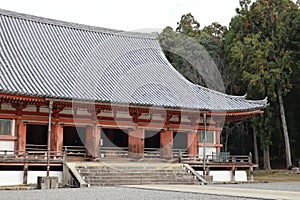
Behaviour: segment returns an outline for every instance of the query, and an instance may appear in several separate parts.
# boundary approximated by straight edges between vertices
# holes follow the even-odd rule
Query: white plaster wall
[[[213,181],[218,182],[227,182],[231,181],[232,172],[230,171],[211,171],[210,170],[209,175],[213,176]]]
[[[14,110],[16,109],[12,107],[11,104],[2,103],[1,108],[3,110]]]
[[[209,171],[209,175],[212,176],[213,176],[213,181],[216,182],[230,182],[231,180],[232,173],[231,171],[227,171],[223,170],[224,171]],[[235,181],[247,181],[247,175],[246,171],[244,171],[240,170],[235,172]],[[196,172],[200,174],[198,175],[203,175],[203,171],[198,171]]]
[[[0,171],[0,186],[17,185],[23,184],[23,171]]]
[[[216,152],[216,148],[214,147],[206,147],[206,155],[212,155],[213,151],[215,153]],[[203,147],[199,147],[198,151],[199,149],[198,153],[199,151],[199,154],[200,157],[203,156]]]
[[[23,184],[23,171],[0,171],[0,186],[19,185]],[[40,176],[46,176],[46,171],[28,171],[27,183],[30,184],[37,184],[37,177]],[[59,171],[50,171],[50,176],[57,176],[60,184],[62,181],[63,172]]]
[[[37,182],[37,177],[40,176],[46,176],[46,171],[28,171],[27,183],[30,184],[36,184]],[[50,171],[50,176],[57,176],[58,178],[59,183],[63,182],[62,181],[62,177],[63,173],[60,171]]]
[[[23,111],[34,112],[36,112],[36,108],[37,110],[36,106],[28,106],[24,109],[23,110]]]
[[[240,170],[242,171],[235,171],[235,181],[247,181],[247,172],[245,171]]]
[[[9,151],[13,151],[14,149],[14,141],[0,141],[0,151],[5,151],[5,150]]]

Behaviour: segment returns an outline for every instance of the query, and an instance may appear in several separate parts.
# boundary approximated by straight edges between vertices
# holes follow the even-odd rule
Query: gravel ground
[[[165,200],[197,200],[201,199],[210,200],[239,200],[254,199],[252,198],[231,197],[227,196],[201,194],[182,192],[165,191],[155,190],[138,189],[134,188],[112,187],[100,187],[98,188],[71,188],[67,189],[47,190],[0,190],[0,200],[41,200],[39,199],[48,200],[57,200],[55,199],[64,200],[94,200],[98,199],[109,200],[121,200],[125,199],[136,200],[150,200],[154,199]],[[239,184],[211,185],[214,187],[246,188],[252,189],[269,190],[276,190],[291,191],[300,192],[300,182],[277,182],[275,183],[263,183]]]
[[[98,199],[109,200],[121,200],[125,199],[136,200],[157,200],[155,199],[164,200],[197,200],[201,199],[210,200],[244,200],[249,198],[228,197],[224,196],[207,195],[190,193],[176,192],[163,191],[149,190],[129,188],[115,187],[101,187],[97,188],[89,188],[79,189],[75,188],[71,189],[45,190],[34,190],[12,191],[0,191],[0,199],[3,200],[49,200],[57,200],[55,199],[64,200],[94,200]]]
[[[272,183],[259,183],[233,184],[218,185],[214,185],[212,186],[221,187],[240,188],[258,189],[263,190],[276,190],[289,191],[300,192],[300,182],[276,182]]]

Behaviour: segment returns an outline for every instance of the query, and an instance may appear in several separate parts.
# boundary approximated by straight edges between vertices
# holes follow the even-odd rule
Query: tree
[[[221,30],[223,31],[227,28],[215,23],[210,26],[216,28],[211,28],[209,32],[200,31],[200,24],[191,13],[189,13],[182,16],[180,22],[177,23],[176,33],[171,27],[166,27],[160,35],[160,43],[164,51],[166,56],[173,66],[184,76],[193,83],[206,86],[210,88],[224,92],[224,86],[219,72],[221,68],[224,69],[224,58],[222,49]]]
[[[269,97],[270,106],[262,116],[258,117],[259,120],[255,120],[256,131],[262,142],[264,151],[264,158],[269,160],[269,148],[271,136],[270,131],[275,130],[271,122],[276,122],[276,118],[274,114],[278,112],[275,108],[279,107],[280,114],[285,143],[286,161],[287,168],[292,165],[290,153],[289,140],[284,108],[283,97],[290,91],[291,87],[290,81],[293,67],[295,65],[291,47],[291,43],[293,30],[292,25],[297,12],[297,6],[291,0],[258,0],[252,4],[250,0],[240,0],[241,9],[237,9],[237,16],[233,18],[228,32],[226,35],[226,55],[228,56],[229,66],[232,66],[232,70],[235,70],[243,75],[240,81],[247,85],[248,94],[255,98],[261,98],[265,96]],[[265,160],[265,168],[270,168],[269,162]]]
[[[192,53],[188,53],[188,51],[192,51],[194,45],[193,44],[189,45],[190,44],[187,44],[193,42],[189,40],[186,36],[174,31],[171,27],[167,26],[167,27],[163,29],[162,33],[159,36],[159,38],[160,44],[167,58],[177,71],[182,74],[185,78],[194,83],[204,85],[205,83],[201,75],[200,74],[192,65],[188,60],[187,56],[184,54],[188,54],[192,55]],[[186,50],[185,48],[186,46],[190,46],[191,48]]]
[[[216,22],[214,22],[210,25],[206,26],[202,29],[202,33],[205,33],[217,39],[221,42],[223,38],[224,34],[227,30],[227,27],[220,24]]]
[[[201,34],[200,28],[200,24],[197,20],[196,21],[194,17],[191,13],[187,13],[189,14],[182,15],[180,22],[177,22],[177,25],[176,32],[179,32],[184,34],[189,37],[191,37],[197,39],[199,38]]]

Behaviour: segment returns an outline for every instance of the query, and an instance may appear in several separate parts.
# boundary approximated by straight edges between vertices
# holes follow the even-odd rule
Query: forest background
[[[193,42],[204,47],[203,53],[208,53],[213,60],[222,76],[224,88],[212,88],[233,95],[242,95],[247,94],[248,99],[261,99],[268,98],[269,105],[265,110],[264,114],[241,121],[224,124],[222,135],[223,151],[239,155],[252,153],[255,163],[259,164],[260,168],[268,169],[275,168],[289,168],[300,165],[300,150],[298,142],[300,142],[300,100],[300,12],[299,7],[300,1],[295,2],[290,0],[240,0],[240,7],[236,9],[236,14],[231,20],[229,27],[216,23],[204,27],[200,26],[201,22],[190,13],[184,14],[179,21],[175,30],[168,25],[160,35],[160,43],[168,59],[180,73],[193,83],[208,86],[207,82],[188,60],[179,54],[183,51],[193,51],[193,45],[182,39],[184,37],[192,38]]]

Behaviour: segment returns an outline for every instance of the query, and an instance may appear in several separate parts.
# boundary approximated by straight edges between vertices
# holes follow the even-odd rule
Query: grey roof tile
[[[267,105],[267,101],[250,101],[242,97],[231,96],[200,86],[192,84],[176,71],[167,60],[161,49],[156,34],[133,33],[88,26],[36,17],[3,10],[0,11],[0,92],[67,99],[75,99],[115,103],[157,106],[203,110],[230,111],[254,110],[263,108]]]

